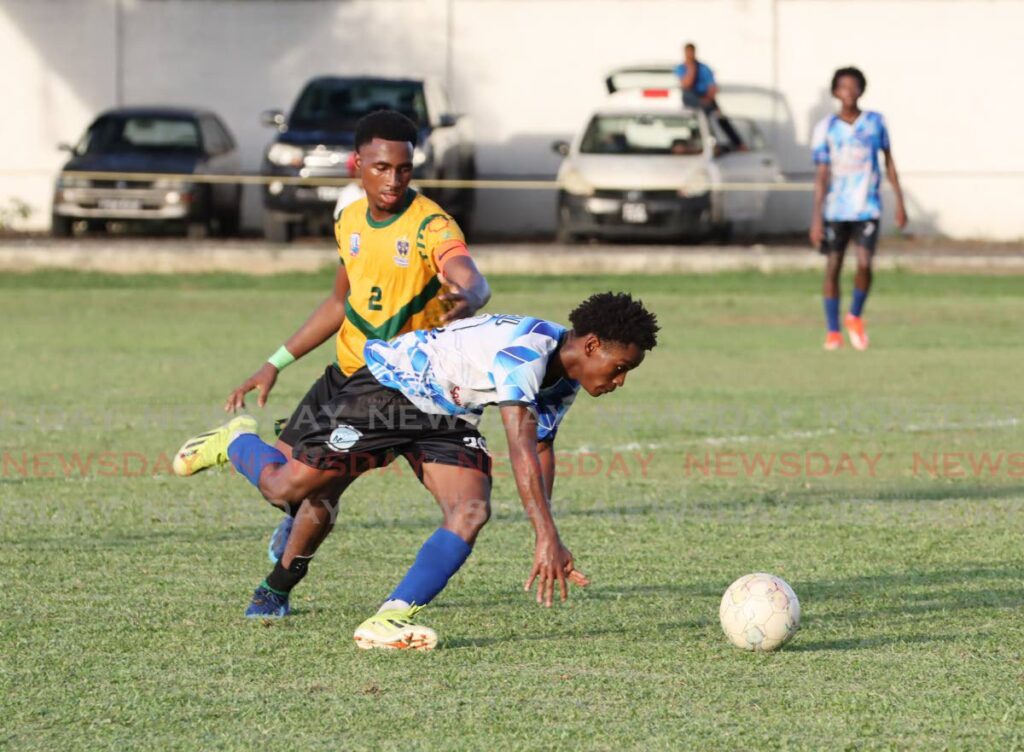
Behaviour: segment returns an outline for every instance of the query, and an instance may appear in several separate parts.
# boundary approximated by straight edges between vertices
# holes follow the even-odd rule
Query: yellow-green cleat
[[[221,426],[188,439],[175,456],[172,465],[175,474],[182,477],[190,476],[210,467],[226,463],[228,459],[227,452],[228,444],[238,435],[247,433],[256,434],[258,430],[258,424],[255,418],[247,415],[242,415],[234,418]]]
[[[423,607],[414,605],[406,609],[391,609],[376,614],[362,623],[353,634],[357,648],[364,649],[432,650],[437,644],[437,634],[431,628],[415,624],[411,620]]]

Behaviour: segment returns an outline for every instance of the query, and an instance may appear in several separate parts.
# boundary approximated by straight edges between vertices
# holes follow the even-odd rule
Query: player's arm
[[[553,457],[550,448],[544,452],[549,459],[542,461],[537,440],[537,421],[532,411],[524,404],[506,404],[499,407],[507,436],[512,469],[524,509],[535,531],[535,551],[533,567],[523,588],[528,591],[537,580],[537,603],[551,607],[555,583],[558,583],[561,599],[565,600],[568,595],[567,580],[581,586],[589,585],[589,580],[575,568],[571,552],[562,544],[551,513],[549,488],[553,485],[554,475]],[[549,469],[549,473],[544,473],[545,464]]]
[[[481,274],[469,254],[453,257],[441,267],[439,278],[445,290],[438,298],[452,306],[442,317],[442,322],[446,324],[458,319],[472,316],[490,300],[491,292],[485,277]]]
[[[296,360],[313,350],[338,332],[345,318],[345,303],[350,287],[349,279],[344,265],[339,265],[331,293],[324,299],[307,319],[284,344],[288,352]],[[244,397],[250,390],[258,389],[258,406],[263,407],[279,373],[279,368],[269,361],[262,364],[260,368],[241,385],[231,392],[225,404],[225,410],[233,412],[245,407]]]
[[[809,235],[810,241],[813,247],[818,248],[822,241],[824,234],[824,224],[823,216],[824,200],[828,190],[830,175],[830,165],[826,163],[817,163],[814,182],[814,195],[811,225]]]
[[[883,152],[886,163],[886,171],[888,180],[891,186],[896,200],[895,213],[895,220],[898,227],[903,228],[907,225],[907,217],[905,208],[904,199],[896,167],[892,156],[891,149],[884,149]]]
[[[555,456],[553,446],[553,442],[551,439],[538,442],[538,456],[540,460],[542,474],[544,482],[544,488],[548,499],[553,498],[553,487],[555,479]]]

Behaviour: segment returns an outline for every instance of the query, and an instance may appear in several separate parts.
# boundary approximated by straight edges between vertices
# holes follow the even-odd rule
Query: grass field
[[[560,433],[555,508],[563,537],[594,584],[551,611],[538,609],[521,590],[532,555],[530,527],[515,496],[496,415],[483,427],[498,458],[493,517],[468,563],[423,618],[441,634],[442,646],[430,655],[357,652],[350,634],[387,593],[439,519],[435,507],[405,467],[365,477],[344,500],[341,521],[293,598],[298,614],[270,627],[240,617],[267,565],[264,545],[279,516],[229,469],[182,480],[167,475],[169,458],[187,435],[220,422],[224,395],[281,342],[328,288],[326,276],[161,278],[48,273],[0,277],[0,454],[0,537],[5,565],[0,640],[0,747],[15,749],[255,749],[523,749],[1024,748],[1024,518],[1024,287],[1020,279],[882,275],[869,306],[873,350],[823,353],[818,275],[615,278],[496,278],[491,309],[557,318],[592,290],[628,289],[640,294],[663,322],[662,342],[619,393],[597,400],[581,396]],[[717,623],[718,598],[732,580],[748,571],[770,571],[788,579],[802,600],[804,628],[780,653],[755,656],[729,647]],[[261,418],[285,417],[332,355],[326,347],[286,371]]]

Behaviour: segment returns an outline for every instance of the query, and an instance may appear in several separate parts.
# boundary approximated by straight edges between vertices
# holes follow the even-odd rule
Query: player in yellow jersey
[[[276,453],[257,480],[265,498],[289,514],[272,536],[269,554],[276,567],[256,591],[245,615],[252,617],[285,616],[289,611],[287,592],[304,576],[313,552],[333,526],[338,496],[351,481],[344,468],[329,467],[317,457],[317,445],[341,447],[347,438],[334,429],[327,441],[310,439],[329,419],[330,398],[342,392],[349,377],[364,365],[362,350],[367,339],[388,339],[415,329],[435,327],[476,313],[490,298],[489,286],[469,255],[461,229],[441,207],[409,187],[417,130],[412,121],[395,111],[378,111],[361,119],[355,133],[356,163],[367,196],[345,208],[334,226],[340,260],[332,291],[303,324],[265,364],[229,395],[224,408],[231,413],[245,406],[245,394],[257,389],[259,407],[263,407],[281,369],[336,335],[337,362],[330,365],[292,414],[271,452]],[[226,459],[227,444],[237,433],[254,432],[254,420],[242,416],[214,431],[189,439],[175,458],[174,469],[180,475],[189,475]],[[466,447],[467,457],[437,457],[441,463],[480,462],[472,447]]]

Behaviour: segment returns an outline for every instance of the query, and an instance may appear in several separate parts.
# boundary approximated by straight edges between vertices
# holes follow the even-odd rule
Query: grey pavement
[[[170,273],[237,272],[260,274],[315,271],[338,263],[332,239],[306,239],[291,245],[277,245],[254,239],[192,241],[178,238],[93,237],[64,240],[37,237],[0,239],[0,271],[29,271],[43,269],[69,269],[121,273]],[[565,274],[627,274],[702,273],[745,270],[775,271],[821,269],[822,257],[804,245],[623,245],[601,244],[561,245],[547,242],[473,243],[470,249],[484,273]],[[919,241],[883,245],[876,259],[876,268],[923,272],[1024,274],[1024,246]]]

